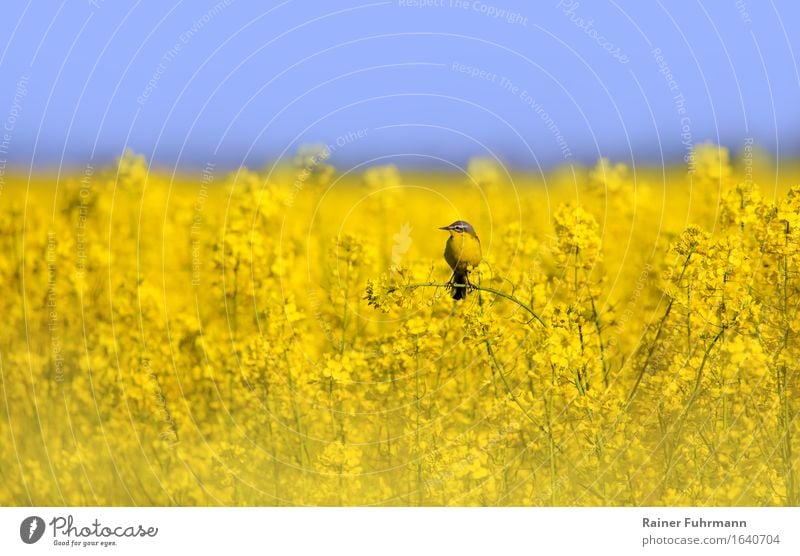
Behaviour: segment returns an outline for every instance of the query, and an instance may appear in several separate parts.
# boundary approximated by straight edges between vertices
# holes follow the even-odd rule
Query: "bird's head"
[[[459,220],[454,222],[448,226],[439,228],[439,229],[449,231],[451,235],[462,234],[466,233],[474,237],[477,237],[474,229],[471,224],[463,220]]]

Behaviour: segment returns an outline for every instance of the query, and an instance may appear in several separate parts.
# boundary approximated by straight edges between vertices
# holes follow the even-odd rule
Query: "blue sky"
[[[439,167],[464,163],[472,156],[495,156],[516,166],[531,167],[593,161],[601,155],[631,163],[680,161],[692,144],[712,140],[739,151],[748,139],[776,154],[793,157],[800,148],[800,35],[794,31],[800,12],[797,1],[706,1],[531,2],[494,0],[290,1],[202,0],[175,2],[112,0],[73,0],[61,2],[8,2],[0,25],[0,119],[4,128],[0,153],[12,165],[38,168],[100,163],[115,158],[127,145],[159,165],[193,168],[212,162],[221,166],[260,166],[276,158],[291,157],[301,143],[324,143],[334,146],[333,159],[339,165],[382,162]]]

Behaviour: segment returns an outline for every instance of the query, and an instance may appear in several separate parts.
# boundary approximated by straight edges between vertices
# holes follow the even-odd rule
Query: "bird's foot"
[[[448,293],[452,294],[461,287],[461,285],[457,285],[455,281],[455,275],[454,275],[445,283],[445,287]]]
[[[448,292],[452,294],[458,292],[462,294],[461,298],[468,292],[474,289],[475,285],[469,280],[469,275],[467,274],[460,276],[461,279],[457,282],[456,279],[456,274],[454,273],[445,285]]]

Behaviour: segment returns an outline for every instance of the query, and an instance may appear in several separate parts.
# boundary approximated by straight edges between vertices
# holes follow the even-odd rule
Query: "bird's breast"
[[[458,234],[450,237],[447,242],[444,255],[447,262],[453,270],[477,266],[481,260],[481,247],[478,239],[467,234]]]

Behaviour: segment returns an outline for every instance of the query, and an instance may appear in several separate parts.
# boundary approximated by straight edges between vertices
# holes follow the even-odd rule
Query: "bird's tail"
[[[453,286],[452,298],[455,300],[460,300],[466,298],[467,292],[468,277],[466,271],[454,271],[452,282]]]

